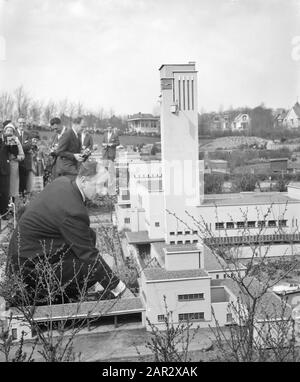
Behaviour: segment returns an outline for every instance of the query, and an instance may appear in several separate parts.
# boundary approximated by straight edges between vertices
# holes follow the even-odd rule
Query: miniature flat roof
[[[227,264],[225,260],[219,256],[213,254],[209,248],[205,245],[203,245],[204,266],[204,270],[209,272],[212,271],[223,271],[232,269],[235,266],[232,264]],[[167,249],[169,253],[176,252],[176,249],[189,251],[193,250],[197,250],[202,252],[202,248],[197,248],[197,244],[191,245],[168,245],[164,242],[157,242],[152,244],[157,253],[158,257],[162,264],[165,264],[165,249]],[[246,268],[241,262],[239,269],[244,269]]]
[[[204,206],[227,205],[237,205],[262,204],[283,203],[281,204],[290,203],[300,203],[300,200],[295,199],[290,197],[287,193],[281,192],[244,192],[240,193],[218,194],[213,194],[205,195],[203,204]]]
[[[275,293],[267,291],[258,302],[257,313],[258,318],[262,320],[267,319],[273,319],[282,317],[287,318],[291,315],[292,309],[290,305],[287,306],[284,312],[282,310],[282,302],[280,298]],[[240,298],[242,302],[247,303],[245,294],[241,292],[241,290],[236,282],[231,279],[227,278],[225,279],[211,280],[211,286],[226,286],[236,297]],[[260,289],[264,288],[263,284],[253,277],[248,277],[244,279],[252,293],[259,293]]]
[[[154,239],[150,239],[148,233],[148,231],[139,231],[137,232],[127,232],[125,233],[127,240],[129,244],[143,244],[155,242],[160,242],[165,240],[162,238]]]
[[[205,278],[209,277],[208,273],[203,269],[178,270],[170,271],[166,270],[163,268],[147,268],[143,271],[147,280],[147,281],[162,280],[166,280],[179,279],[188,278],[205,277]]]
[[[44,320],[65,318],[77,318],[89,316],[90,317],[96,317],[119,314],[126,314],[132,312],[141,312],[145,309],[141,300],[140,297],[131,297],[127,298],[122,297],[122,298],[114,300],[87,301],[79,303],[61,304],[49,306],[37,306],[35,309],[34,319],[38,321]],[[17,308],[10,308],[14,316],[20,316],[21,314]]]
[[[177,244],[171,245],[165,244],[165,248],[166,252],[170,253],[175,252],[183,252],[188,251],[186,252],[193,251],[200,251],[200,248],[196,245],[198,244]]]

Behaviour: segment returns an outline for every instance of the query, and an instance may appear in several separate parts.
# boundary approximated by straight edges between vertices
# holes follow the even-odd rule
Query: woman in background
[[[18,138],[17,138],[13,124],[9,123],[4,129],[3,134],[3,138],[4,142],[7,147],[9,154],[10,175],[9,182],[9,196],[12,197],[13,201],[19,196],[19,161],[24,160],[24,154],[22,146]]]

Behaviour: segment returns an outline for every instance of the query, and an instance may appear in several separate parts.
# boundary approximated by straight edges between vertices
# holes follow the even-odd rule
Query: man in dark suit
[[[9,154],[9,150],[3,139],[2,133],[2,129],[0,126],[0,211],[1,219],[7,220],[8,218],[7,211],[8,213],[9,196],[10,174]],[[5,127],[4,125],[3,123],[3,127]]]
[[[55,150],[55,154],[57,157],[56,166],[56,170],[57,176],[67,176],[74,180],[77,175],[79,169],[79,165],[84,159],[81,153],[81,148],[80,133],[84,124],[82,116],[74,119],[71,129],[66,130],[59,140],[57,149]]]
[[[52,275],[50,287],[54,303],[74,301],[83,290],[90,287],[99,282],[106,291],[105,297],[112,298],[120,296],[126,289],[125,285],[113,272],[100,255],[95,245],[96,239],[95,233],[90,227],[88,212],[84,203],[86,199],[93,200],[97,195],[106,193],[104,183],[109,175],[104,167],[96,162],[89,162],[83,163],[75,180],[65,177],[60,177],[48,184],[42,192],[34,199],[30,203],[21,217],[10,241],[8,252],[8,260],[7,273],[15,275],[22,275],[26,288],[29,305],[33,304],[34,294],[38,296],[38,301],[34,301],[36,303],[50,302],[49,289],[47,292],[47,276]]]
[[[120,145],[119,138],[117,133],[113,131],[111,126],[108,126],[107,131],[104,133],[102,145],[103,147],[103,159],[114,161],[116,156],[116,147]]]
[[[52,138],[50,145],[50,158],[47,164],[47,167],[48,177],[51,177],[51,179],[55,179],[57,176],[56,170],[56,166],[57,156],[55,151],[58,147],[58,143],[60,139],[66,130],[66,127],[62,125],[61,119],[57,117],[55,117],[50,120],[50,127],[55,133]]]
[[[91,134],[87,131],[87,128],[84,124],[81,134],[81,140],[82,150],[87,149],[91,151],[93,150],[93,138]]]
[[[24,160],[19,162],[19,191],[23,196],[27,188],[27,182],[29,174],[31,170],[32,164],[32,146],[31,142],[29,138],[29,133],[23,129],[26,127],[26,122],[23,117],[19,117],[17,121],[17,127],[16,134],[22,146],[25,156]]]

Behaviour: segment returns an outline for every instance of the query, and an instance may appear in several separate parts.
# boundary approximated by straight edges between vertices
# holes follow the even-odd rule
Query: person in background
[[[24,152],[21,143],[18,138],[13,125],[14,124],[8,123],[4,129],[3,133],[3,137],[4,143],[7,147],[9,154],[10,175],[9,180],[9,195],[12,199],[15,203],[15,199],[19,197],[19,162],[23,161],[25,156],[24,157]]]
[[[2,133],[4,128],[0,127],[0,215],[2,220],[7,220],[8,218],[9,191],[10,179],[10,174],[9,153],[9,147],[5,144]],[[5,126],[9,123],[8,122]]]
[[[20,161],[18,166],[19,168],[19,192],[24,196],[26,189],[27,183],[28,171],[26,167],[29,164],[30,160],[30,152],[29,154],[30,149],[30,145],[28,141],[28,132],[24,130],[26,126],[26,122],[24,117],[19,117],[17,121],[16,130],[15,128],[16,135],[20,143],[21,143],[24,154],[24,158]],[[26,163],[25,159],[27,159]]]
[[[62,125],[61,119],[57,117],[55,117],[50,120],[50,126],[51,130],[55,132],[55,133],[52,138],[51,145],[50,143],[51,152],[54,152],[57,147],[58,147],[58,142],[59,140],[66,130],[66,127]]]
[[[56,172],[57,176],[67,176],[73,179],[77,176],[79,168],[80,163],[84,161],[84,158],[81,154],[81,145],[80,134],[82,130],[84,123],[82,117],[78,117],[74,119],[72,124],[72,128],[66,130],[64,134],[59,138],[58,145],[57,149],[55,149],[55,155],[57,156],[56,167]]]
[[[92,151],[93,149],[93,139],[92,135],[88,132],[88,129],[84,120],[83,125],[83,126],[81,134],[81,142],[82,148],[88,149]]]
[[[54,133],[52,137],[48,146],[48,155],[44,155],[44,186],[49,182],[53,180],[57,177],[56,170],[56,165],[57,157],[55,151],[58,146],[58,142],[61,137],[66,130],[66,127],[62,125],[61,118],[55,117],[50,120],[50,128]]]
[[[83,126],[82,131],[80,135],[81,145],[81,153],[84,159],[84,162],[90,156],[93,150],[93,139],[92,135],[88,132],[87,126],[85,122],[85,120],[83,120]]]
[[[103,159],[109,160],[114,162],[116,157],[116,148],[119,144],[120,146],[119,138],[117,133],[113,131],[111,126],[108,126],[107,131],[104,133],[103,138],[102,147],[103,145]]]
[[[30,149],[28,151],[27,157],[25,157],[25,159],[27,174],[26,191],[30,194],[33,190],[34,177],[37,173],[37,164],[38,146],[39,134],[35,132],[31,132],[28,137],[28,141],[30,145]]]

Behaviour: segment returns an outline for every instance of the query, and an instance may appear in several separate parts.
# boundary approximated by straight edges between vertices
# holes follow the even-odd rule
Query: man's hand
[[[84,159],[81,154],[74,154],[75,159],[79,162],[82,162]]]

